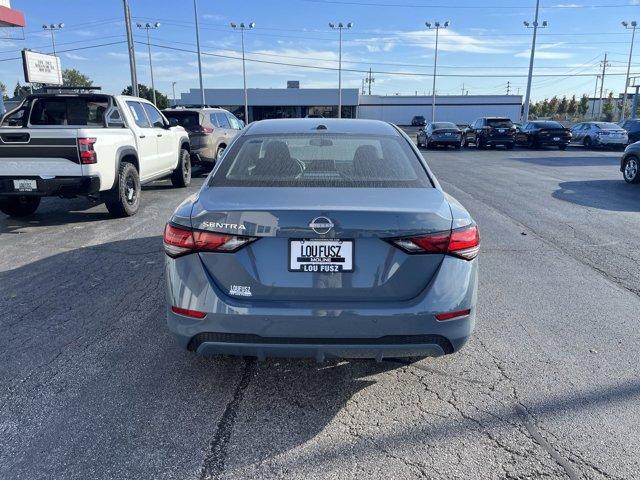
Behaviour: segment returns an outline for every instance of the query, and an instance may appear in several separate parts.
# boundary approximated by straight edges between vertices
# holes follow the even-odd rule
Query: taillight
[[[80,155],[80,159],[82,164],[93,164],[97,163],[97,154],[94,149],[94,145],[96,141],[96,138],[78,138],[78,146]]]
[[[214,128],[199,125],[195,127],[194,126],[193,132],[203,134],[209,134],[214,132]]]
[[[233,253],[257,238],[252,237],[247,237],[211,232],[192,230],[186,227],[167,224],[164,233],[164,247],[166,254],[173,258],[196,252],[216,252]]]
[[[456,256],[470,261],[478,255],[480,243],[480,238],[478,226],[474,224],[465,227],[449,231],[392,240],[392,243],[408,253],[417,254],[433,253],[448,254]]]

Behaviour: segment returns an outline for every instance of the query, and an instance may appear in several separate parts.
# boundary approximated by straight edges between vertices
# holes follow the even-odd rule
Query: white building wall
[[[436,121],[448,121],[460,124],[467,124],[482,116],[503,116],[515,121],[520,120],[522,100],[521,95],[474,96],[467,95],[463,96],[446,96],[436,97]],[[431,121],[432,111],[432,98],[425,96],[391,96],[361,95],[358,111],[359,118],[381,120],[401,125],[410,125],[412,118],[417,115],[423,115],[427,121]]]

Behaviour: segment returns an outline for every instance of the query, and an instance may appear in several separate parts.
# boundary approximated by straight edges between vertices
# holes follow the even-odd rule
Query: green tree
[[[139,97],[143,98],[152,102],[153,102],[153,96],[152,89],[143,84],[138,84]],[[169,103],[168,97],[160,92],[156,89],[156,95],[157,107],[162,110],[169,107]],[[122,92],[123,95],[132,95],[132,90],[131,86],[127,86]]]
[[[570,119],[574,118],[578,109],[578,103],[575,95],[572,95],[571,99],[568,102],[566,111]]]
[[[1,82],[0,83],[0,93],[2,96],[3,100],[7,100],[9,98],[7,94],[7,89],[5,84]]]
[[[547,116],[552,117],[557,113],[557,110],[559,105],[559,101],[556,95],[548,101],[548,109]]]
[[[557,110],[557,114],[560,118],[561,119],[565,119],[568,107],[568,101],[565,95],[563,97],[558,104]]]
[[[25,85],[20,85],[22,84],[18,81],[15,88],[14,89],[13,96],[18,98],[22,98],[25,97],[30,94],[30,89],[29,87]]]
[[[93,81],[86,75],[75,69],[64,69],[62,72],[63,85],[69,87],[89,87],[93,86]]]
[[[610,92],[603,106],[602,111],[605,121],[609,122],[613,120],[614,110],[614,105],[613,92]]]
[[[589,98],[587,94],[583,94],[578,105],[578,109],[577,111],[580,117],[585,117],[589,109],[589,102],[590,104]]]

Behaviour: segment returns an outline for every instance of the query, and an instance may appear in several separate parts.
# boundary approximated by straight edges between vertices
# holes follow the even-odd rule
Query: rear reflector
[[[463,310],[443,313],[437,314],[435,316],[437,320],[442,321],[451,320],[457,318],[463,317],[469,315],[471,311],[470,309],[465,309],[467,310]]]
[[[201,311],[186,309],[180,307],[172,306],[171,309],[174,313],[185,316],[200,319],[204,318],[206,315],[206,313]]]
[[[391,242],[408,253],[417,254],[433,253],[450,254],[468,260],[475,258],[478,255],[480,243],[479,229],[475,223],[466,227],[444,232],[440,232],[413,237],[396,239]]]
[[[201,231],[195,231],[183,226],[178,226],[171,224],[167,224],[164,233],[164,247],[166,254],[173,258],[195,252],[218,252],[233,253],[257,238],[252,237],[244,237],[220,233]]]

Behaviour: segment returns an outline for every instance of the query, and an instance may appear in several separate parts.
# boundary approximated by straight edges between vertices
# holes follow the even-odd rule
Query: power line
[[[60,50],[57,52],[61,53],[78,51],[102,47],[122,44],[127,42],[125,41],[119,41],[117,42],[112,42],[82,47],[79,47],[71,49]],[[15,57],[9,58],[0,59],[0,62],[10,61],[17,60],[22,60],[22,57]]]
[[[411,8],[435,8],[458,9],[512,9],[525,10],[529,8],[521,6],[494,5],[479,4],[473,5],[427,4],[379,3],[359,1],[339,0],[303,0],[309,3],[347,5],[357,6],[376,7]],[[570,9],[595,8],[632,8],[633,6],[629,4],[586,4],[584,5],[572,4]],[[568,9],[567,5],[558,4],[541,8],[548,9]]]

